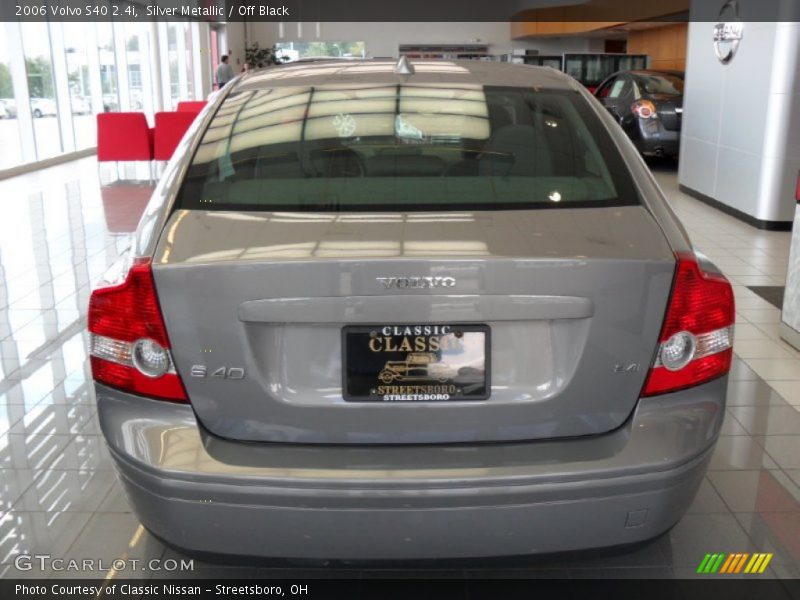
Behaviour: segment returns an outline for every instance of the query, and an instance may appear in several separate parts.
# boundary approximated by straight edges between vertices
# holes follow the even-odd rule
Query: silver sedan
[[[634,543],[660,535],[679,520],[698,489],[722,424],[735,313],[731,286],[710,263],[697,254],[630,140],[600,104],[571,78],[552,69],[475,61],[371,61],[291,63],[245,75],[225,87],[199,117],[175,153],[139,226],[135,244],[94,291],[90,305],[91,358],[101,425],[129,499],[141,522],[157,536],[184,550],[272,557],[367,559],[449,558],[542,553]]]

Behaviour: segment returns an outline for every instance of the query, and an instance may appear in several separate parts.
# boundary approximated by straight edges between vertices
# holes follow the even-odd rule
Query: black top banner
[[[634,0],[430,0],[97,0],[0,0],[3,21],[122,21],[135,22],[203,20],[213,22],[238,21],[311,22],[565,22],[618,23],[637,21],[700,21],[713,22],[735,18],[742,21],[800,21],[800,0]]]

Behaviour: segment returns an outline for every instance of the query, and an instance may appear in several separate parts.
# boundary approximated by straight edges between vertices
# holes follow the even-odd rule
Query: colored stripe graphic
[[[729,554],[723,553],[707,553],[699,565],[696,572],[699,574],[736,574],[740,573],[749,574],[760,574],[764,572],[774,555],[771,553],[733,553]]]
[[[696,573],[706,573],[705,569],[711,558],[711,554],[707,553],[704,558],[701,562],[697,569]]]
[[[760,563],[753,568],[753,573],[762,573],[766,570],[767,566],[772,559],[773,555],[771,551],[769,554],[762,554],[761,556],[763,557]]]
[[[733,553],[733,558],[729,567],[726,571],[726,573],[733,573],[735,570],[741,557],[741,553]]]
[[[730,567],[732,563],[735,556],[734,554],[729,554],[727,559],[724,563],[720,571],[722,573],[726,573]]]
[[[738,573],[741,571],[744,566],[745,562],[749,556],[749,553],[742,553],[741,558],[736,566],[736,570],[732,572]]]
[[[736,572],[736,568],[739,564],[739,562],[742,558],[742,552],[736,552],[732,554],[733,558],[730,565],[728,567],[723,573],[732,573]]]
[[[716,573],[722,564],[724,559],[725,559],[726,554],[724,553],[720,553],[717,559],[712,567],[710,571],[712,573]]]
[[[763,558],[763,555],[757,553],[752,555],[752,557],[745,568],[744,573],[751,573],[756,565],[758,565]]]

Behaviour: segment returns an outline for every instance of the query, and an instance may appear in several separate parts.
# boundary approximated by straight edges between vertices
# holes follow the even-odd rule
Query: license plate
[[[343,398],[351,402],[421,402],[483,400],[488,399],[490,391],[489,366],[490,328],[485,325],[411,324],[395,325],[346,326],[342,330],[343,379]]]

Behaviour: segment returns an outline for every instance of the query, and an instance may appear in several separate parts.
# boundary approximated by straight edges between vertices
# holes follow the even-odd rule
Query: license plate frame
[[[406,324],[345,325],[341,331],[342,397],[348,403],[410,403],[467,402],[487,400],[491,393],[491,328],[485,324],[416,323]],[[438,343],[432,342],[432,338],[438,338]]]

